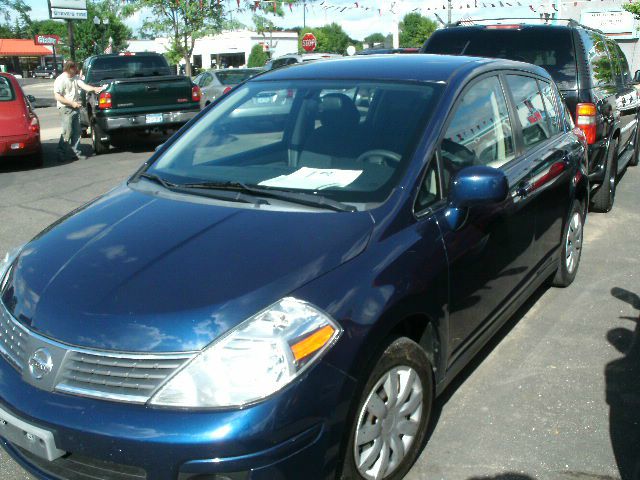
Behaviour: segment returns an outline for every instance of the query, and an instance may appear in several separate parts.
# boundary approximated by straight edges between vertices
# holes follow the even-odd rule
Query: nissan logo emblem
[[[33,378],[37,379],[41,379],[52,371],[53,367],[53,363],[51,355],[46,348],[39,348],[30,357],[28,361],[29,371]]]

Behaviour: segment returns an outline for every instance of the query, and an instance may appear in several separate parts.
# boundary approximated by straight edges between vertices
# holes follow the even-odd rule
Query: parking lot
[[[592,214],[587,221],[582,262],[576,281],[567,289],[540,289],[452,384],[438,401],[429,442],[407,479],[634,479],[640,478],[640,453],[627,447],[640,433],[640,241],[639,234],[640,168],[630,168],[620,178],[615,207],[609,214]],[[51,81],[29,81],[24,92],[36,95],[45,153],[44,167],[32,170],[15,161],[0,164],[0,251],[22,244],[55,220],[124,180],[150,155],[155,143],[150,141],[71,163],[57,164],[55,154],[59,119],[50,99]],[[29,479],[33,478],[0,451],[0,479]],[[90,155],[90,142],[84,139],[82,148]]]

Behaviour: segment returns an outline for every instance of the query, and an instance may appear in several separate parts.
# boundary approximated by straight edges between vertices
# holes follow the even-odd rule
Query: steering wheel
[[[383,163],[385,163],[392,167],[396,166],[400,163],[401,159],[401,155],[392,151],[383,149],[374,149],[365,152],[360,155],[356,160],[356,162],[363,162],[367,161],[369,163],[381,165]]]

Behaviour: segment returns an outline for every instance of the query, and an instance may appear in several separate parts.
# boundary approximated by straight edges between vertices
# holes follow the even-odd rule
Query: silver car
[[[220,96],[225,94],[235,86],[256,75],[262,71],[262,69],[235,69],[230,69],[210,70],[202,72],[193,79],[194,83],[200,87],[201,93],[201,107],[203,108],[211,103]]]

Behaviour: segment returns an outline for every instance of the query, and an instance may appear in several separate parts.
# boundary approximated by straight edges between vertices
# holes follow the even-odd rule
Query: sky
[[[315,27],[334,22],[340,24],[350,37],[359,40],[372,33],[379,32],[384,34],[391,33],[394,20],[400,20],[405,14],[415,10],[435,20],[432,10],[437,9],[438,14],[445,22],[447,11],[442,8],[446,5],[446,0],[325,0],[307,1],[306,26]],[[522,6],[500,8],[500,4],[505,5],[508,0],[453,0],[452,20],[456,21],[463,17],[482,18],[500,18],[504,17],[519,18],[538,18],[538,14],[532,11],[529,3],[537,10],[541,10],[540,0],[533,2],[520,0]],[[292,11],[285,7],[285,16],[281,18],[270,16],[278,27],[289,28],[303,25],[303,6],[300,4],[293,6]],[[48,19],[47,0],[25,0],[32,9],[32,19]],[[232,10],[232,16],[250,28],[252,25],[250,12],[240,13]],[[142,19],[140,15],[125,21],[135,33],[142,23]],[[235,11],[236,0],[222,0],[223,5],[233,5]],[[474,4],[487,6],[473,9]],[[322,4],[334,7],[327,10]],[[513,5],[518,4],[516,0],[508,2]],[[357,1],[358,8],[354,8]],[[339,11],[346,7],[344,11]]]

